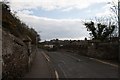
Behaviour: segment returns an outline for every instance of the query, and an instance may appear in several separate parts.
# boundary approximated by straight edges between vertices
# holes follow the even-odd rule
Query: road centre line
[[[80,59],[70,55],[66,54],[68,56],[78,61],[82,61]]]

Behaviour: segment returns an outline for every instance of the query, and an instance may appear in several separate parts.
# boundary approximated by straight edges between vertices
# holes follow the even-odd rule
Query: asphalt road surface
[[[25,78],[55,78],[55,80],[59,80],[61,78],[66,78],[64,79],[73,78],[118,78],[118,65],[104,62],[105,61],[96,60],[96,59],[83,56],[78,55],[74,55],[73,56],[74,52],[72,53],[63,51],[61,52],[62,51],[49,52],[42,50],[38,50],[37,54],[32,67],[29,73],[27,74],[26,74]]]
[[[51,62],[52,66],[53,66],[57,73],[57,77],[60,78],[118,78],[118,66],[116,65],[104,62],[91,58],[86,57],[78,55],[71,55],[71,53],[67,52],[61,52],[58,51],[54,52],[44,52],[45,55],[46,53],[49,62]]]

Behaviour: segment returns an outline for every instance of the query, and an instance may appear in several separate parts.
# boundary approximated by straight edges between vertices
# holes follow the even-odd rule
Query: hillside
[[[0,31],[2,34],[2,38],[0,43],[0,45],[2,41],[2,47],[0,47],[0,51],[1,49],[2,51],[0,55],[1,57],[2,55],[1,63],[2,61],[2,79],[5,80],[12,80],[12,78],[16,78],[24,76],[25,73],[29,72],[29,70],[32,65],[32,63],[35,57],[37,50],[37,46],[36,48],[38,41],[39,43],[40,38],[36,31],[33,29],[28,27],[28,26],[15,16],[16,15],[12,13],[9,6],[1,2],[0,5],[2,8],[0,9],[0,13],[2,16],[1,15],[0,20],[2,23],[2,30],[0,26]]]
[[[32,40],[32,44],[36,44],[36,41],[39,41],[40,39],[39,35],[37,33],[33,28],[29,28],[26,24],[21,21],[20,22],[20,18],[19,20],[15,15],[15,14],[12,13],[9,6],[3,3],[0,3],[1,6],[2,4],[2,10],[0,10],[0,13],[2,13],[2,18],[0,18],[0,21],[2,21],[2,26],[3,30],[4,30],[12,34],[17,37],[22,39],[23,40],[28,37]]]

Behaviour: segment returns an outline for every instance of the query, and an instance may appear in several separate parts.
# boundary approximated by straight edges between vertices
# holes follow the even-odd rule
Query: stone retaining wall
[[[115,43],[98,43],[100,44],[88,46],[88,52],[85,54],[88,56],[97,58],[106,59],[118,59],[119,53],[119,48],[118,50],[119,47],[117,43],[113,44]]]
[[[34,57],[35,57],[35,55],[36,47],[35,49],[33,45],[34,51],[33,49],[30,55],[28,55],[28,51],[27,46],[21,39],[17,38],[14,36],[4,31],[3,30],[2,45],[2,54],[3,62],[2,69],[3,67],[2,74],[2,78],[5,79],[12,78],[16,78],[24,76],[24,74],[28,71],[30,67]],[[29,62],[30,60],[30,64]]]
[[[113,42],[115,43],[111,42],[113,43],[108,42],[102,43],[103,42],[99,43],[88,43],[85,45],[80,46],[82,45],[71,45],[65,46],[61,49],[67,49],[65,50],[69,51],[73,53],[77,53],[77,54],[86,56],[91,57],[102,59],[105,59],[118,60],[119,54],[119,46],[118,42]]]

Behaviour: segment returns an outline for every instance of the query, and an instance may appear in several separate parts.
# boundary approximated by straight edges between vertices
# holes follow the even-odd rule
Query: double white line
[[[43,52],[42,54],[45,56],[46,60],[50,62],[49,56],[47,55]],[[59,80],[59,76],[57,71],[55,69],[55,72],[56,80]]]
[[[42,54],[45,56],[46,60],[50,62],[49,56],[47,55],[43,52]]]

